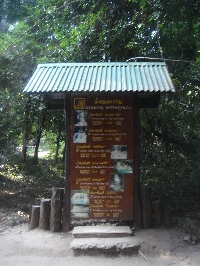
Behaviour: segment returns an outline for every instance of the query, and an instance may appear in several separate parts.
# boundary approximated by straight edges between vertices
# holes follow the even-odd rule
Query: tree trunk
[[[42,115],[41,122],[38,129],[38,133],[36,138],[35,147],[34,157],[33,161],[34,159],[34,164],[38,164],[38,154],[40,142],[44,126],[47,114],[47,110],[45,109]]]
[[[28,139],[30,126],[29,123],[29,118],[30,104],[31,100],[30,102],[30,96],[28,96],[25,106],[24,115],[24,121],[23,138],[22,155],[22,161],[24,162],[26,161],[27,149]]]
[[[63,201],[64,189],[62,188],[53,188],[52,191],[51,207],[50,220],[50,230],[54,232],[57,232],[61,230],[62,229],[62,225],[61,221],[62,213]]]
[[[56,147],[55,160],[55,164],[59,163],[58,162],[58,158],[59,152],[60,142],[61,132],[59,129],[58,135],[56,141]]]
[[[65,157],[66,153],[66,137],[65,139],[65,145],[62,152],[62,160],[63,164],[65,161],[66,155]]]
[[[40,208],[40,213],[39,226],[40,228],[45,230],[49,230],[50,220],[50,207],[51,199],[43,199],[42,201],[41,199]]]

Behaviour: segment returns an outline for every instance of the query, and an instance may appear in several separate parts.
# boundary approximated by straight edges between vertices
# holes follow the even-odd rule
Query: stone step
[[[129,255],[137,253],[140,246],[139,240],[135,237],[133,236],[129,236],[129,237],[99,238],[75,238],[71,243],[71,247],[73,250],[75,255],[86,254],[92,255],[99,254],[115,254],[125,255]]]
[[[131,229],[127,226],[119,226],[102,225],[98,226],[80,226],[74,227],[72,234],[73,234],[74,238],[103,238],[122,237],[131,236],[132,234],[132,233]]]

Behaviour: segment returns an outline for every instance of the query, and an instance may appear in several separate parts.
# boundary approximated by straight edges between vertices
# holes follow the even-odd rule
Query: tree
[[[65,130],[65,116],[63,110],[58,110],[56,111],[49,111],[48,114],[47,122],[44,133],[44,138],[49,144],[50,151],[55,154],[55,163],[57,164],[59,161],[59,156],[61,152],[63,159],[64,162],[65,154],[66,137]],[[60,151],[60,149],[61,148],[64,150]]]

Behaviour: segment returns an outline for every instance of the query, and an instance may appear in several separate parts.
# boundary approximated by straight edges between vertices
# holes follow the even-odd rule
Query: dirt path
[[[134,234],[141,239],[141,251],[139,255],[127,256],[117,256],[119,257],[101,255],[97,256],[75,256],[70,248],[70,244],[72,240],[72,233],[54,233],[37,229],[30,231],[27,230],[27,224],[22,225],[11,229],[0,234],[0,266],[7,266],[63,266],[67,265],[76,266],[94,266],[120,266],[124,265],[129,266],[172,266],[170,265],[184,266],[188,265],[193,266],[200,266],[200,244],[196,245],[189,244],[183,241],[184,235],[180,232],[174,229],[167,230],[163,229],[140,230]]]

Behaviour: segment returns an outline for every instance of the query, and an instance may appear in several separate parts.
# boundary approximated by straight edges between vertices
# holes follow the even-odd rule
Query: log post
[[[40,205],[40,215],[39,224],[39,228],[46,230],[49,230],[50,220],[50,207],[51,199],[42,199]]]
[[[142,213],[143,227],[146,229],[151,227],[152,223],[152,211],[151,194],[151,189],[146,187],[142,187],[141,190],[141,197]]]
[[[170,228],[172,225],[172,219],[171,208],[169,207],[165,207],[164,210],[164,225],[168,228]]]
[[[70,172],[71,152],[71,131],[70,127],[71,123],[71,93],[66,93],[66,95],[64,103],[65,107],[64,106],[65,114],[65,118],[66,138],[66,144],[65,163],[65,187],[63,213],[63,231],[65,232],[69,232],[70,230]]]
[[[162,214],[160,201],[153,201],[152,204],[153,214],[154,226],[156,227],[160,227],[162,222]]]
[[[133,139],[133,146],[134,152],[133,165],[134,185],[134,207],[133,211],[134,219],[134,227],[139,228],[141,228],[142,224],[141,202],[140,195],[140,172],[139,168],[140,160],[140,133],[141,135],[140,128],[140,100],[137,96],[133,98],[133,107],[134,105],[133,112],[133,124],[134,128]]]
[[[33,205],[31,209],[31,210],[29,218],[28,229],[31,230],[32,230],[38,227],[39,225],[40,208],[40,206],[36,205]]]
[[[51,205],[50,220],[50,230],[54,232],[57,232],[61,230],[62,228],[61,218],[62,214],[63,198],[64,193],[64,189],[62,188],[53,188],[52,191]]]

